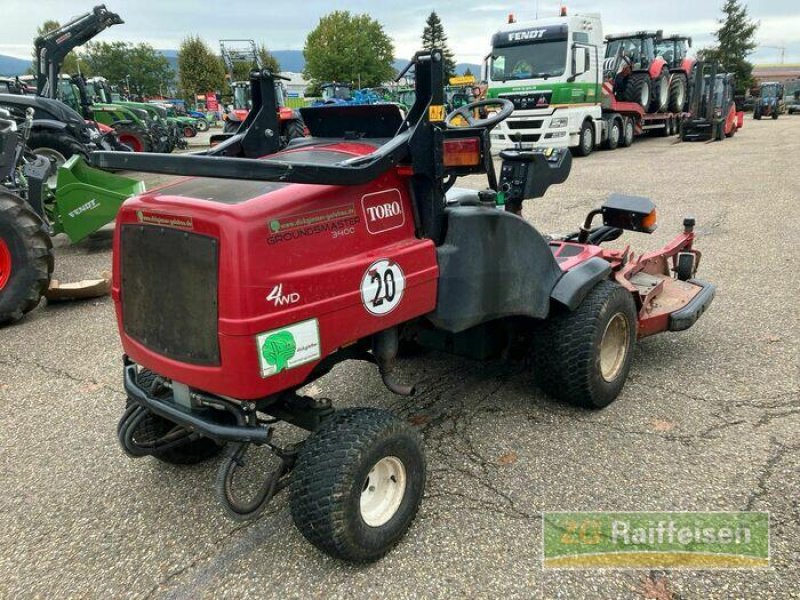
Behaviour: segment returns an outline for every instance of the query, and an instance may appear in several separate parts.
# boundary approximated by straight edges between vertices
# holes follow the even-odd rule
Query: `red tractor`
[[[662,32],[642,31],[630,34],[607,35],[605,71],[617,74],[616,79],[615,92],[619,100],[641,104],[646,112],[654,113],[667,111],[670,105],[670,66],[665,59],[656,53],[656,44],[662,41]]]
[[[656,54],[665,60],[669,68],[671,75],[669,93],[669,112],[685,112],[688,108],[694,87],[694,75],[697,58],[688,56],[689,50],[692,46],[692,38],[684,35],[673,35],[662,39],[656,43]]]
[[[98,166],[194,176],[128,200],[119,214],[115,231],[113,295],[124,352],[124,385],[130,400],[117,429],[122,448],[133,457],[149,455],[169,463],[192,464],[224,451],[217,479],[217,493],[228,514],[237,519],[256,518],[279,489],[289,487],[291,515],[302,534],[323,551],[348,561],[378,560],[400,540],[417,513],[425,489],[426,465],[422,439],[414,427],[385,410],[363,408],[335,410],[330,400],[301,395],[299,391],[347,359],[373,363],[388,391],[407,397],[414,395],[413,372],[400,370],[400,347],[405,341],[464,354],[480,362],[503,356],[528,356],[540,385],[549,395],[595,410],[614,402],[626,382],[638,338],[690,328],[712,302],[715,286],[694,278],[701,254],[694,247],[694,219],[687,218],[679,235],[661,249],[643,254],[602,247],[628,230],[648,234],[656,228],[655,206],[645,198],[614,195],[600,208],[590,212],[580,230],[564,237],[547,238],[520,216],[523,201],[542,197],[550,185],[565,181],[572,165],[569,150],[504,150],[498,179],[490,151],[490,130],[513,112],[513,104],[503,99],[477,101],[444,116],[444,54],[434,49],[415,55],[416,101],[406,116],[393,104],[314,107],[302,110],[312,137],[294,140],[282,151],[259,160],[217,156],[155,156],[102,152],[93,155]],[[257,447],[273,453],[279,466],[265,475],[259,493],[242,499],[235,478]],[[280,443],[275,424],[281,420],[310,433],[304,442]],[[489,187],[482,191],[452,187],[457,177],[485,173]],[[263,123],[256,118],[245,135],[264,140]]]

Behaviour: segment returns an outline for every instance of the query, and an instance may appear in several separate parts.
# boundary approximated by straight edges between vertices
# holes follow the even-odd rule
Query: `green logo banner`
[[[659,512],[655,513],[639,512],[608,513],[603,512],[544,513],[544,568],[601,568],[650,569],[764,568],[769,566],[769,514],[761,512]]]

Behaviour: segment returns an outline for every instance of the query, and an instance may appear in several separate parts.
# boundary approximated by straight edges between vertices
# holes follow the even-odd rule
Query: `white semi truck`
[[[647,129],[660,129],[665,136],[677,133],[681,115],[670,113],[648,113],[639,103],[618,101],[614,94],[614,83],[606,71],[611,65],[604,57],[603,25],[599,14],[568,16],[564,13],[561,17],[541,19],[522,23],[512,22],[500,29],[492,38],[492,51],[486,62],[487,98],[506,98],[514,103],[514,113],[491,132],[493,152],[514,147],[568,147],[584,157],[600,146],[613,149],[632,145],[636,135]]]

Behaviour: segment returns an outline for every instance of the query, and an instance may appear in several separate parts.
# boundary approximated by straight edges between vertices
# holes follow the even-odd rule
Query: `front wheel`
[[[5,191],[0,191],[0,325],[15,321],[36,307],[49,286],[54,266],[54,257],[52,244],[47,231],[47,226],[23,199]]]
[[[630,292],[614,282],[606,280],[596,285],[575,311],[569,312],[564,310],[547,319],[536,331],[533,353],[534,376],[542,390],[552,397],[586,408],[599,409],[607,406],[616,399],[623,387],[629,373],[637,326],[636,307]]]
[[[404,535],[417,513],[424,489],[426,477],[426,464],[421,436],[409,425],[385,410],[361,408],[339,411],[312,433],[301,449],[292,475],[290,504],[293,520],[304,537],[321,550],[334,557],[355,562],[372,562],[385,555]]]
[[[578,156],[585,157],[590,155],[594,149],[595,145],[595,134],[594,125],[591,120],[586,120],[582,125],[579,135],[579,145],[575,148],[575,152]]]
[[[199,119],[196,123],[197,130],[201,132],[205,132],[209,130],[209,124],[207,120],[205,119]]]

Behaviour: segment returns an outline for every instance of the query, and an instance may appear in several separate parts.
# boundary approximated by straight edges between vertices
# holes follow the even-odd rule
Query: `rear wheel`
[[[686,75],[681,73],[673,75],[669,88],[669,111],[676,113],[683,112],[687,99],[687,91],[688,85]]]
[[[302,120],[298,119],[291,119],[281,124],[281,135],[284,145],[297,138],[301,138],[305,136],[305,128]]]
[[[184,138],[192,138],[196,136],[197,134],[197,130],[193,127],[190,125],[184,125],[182,129]]]
[[[548,395],[585,408],[601,409],[614,401],[622,390],[629,372],[637,328],[636,308],[630,292],[614,282],[605,280],[596,285],[574,312],[563,311],[547,319],[536,331],[533,359],[536,381]]]
[[[579,144],[575,149],[575,154],[582,157],[585,157],[591,154],[595,146],[595,134],[594,125],[591,120],[587,120],[582,124],[579,136]]]
[[[650,79],[648,73],[633,73],[629,77],[624,90],[623,95],[624,100],[628,102],[632,102],[640,104],[645,110],[649,107],[651,98]]]
[[[426,464],[421,437],[416,430],[387,411],[375,409],[350,409],[337,412],[312,433],[301,449],[292,476],[290,503],[293,520],[300,531],[310,542],[331,556],[355,562],[371,562],[383,556],[402,538],[416,515],[424,491]]]
[[[179,465],[189,465],[203,462],[219,454],[224,448],[211,439],[203,437],[162,451],[147,452],[140,450],[158,446],[187,433],[183,428],[168,420],[161,417],[146,409],[140,408],[145,412],[135,429],[130,435],[129,443],[133,445],[135,452],[130,452],[130,447],[123,442],[123,449],[129,454],[134,456],[151,455],[162,462]],[[137,375],[137,384],[144,388],[151,388],[156,377],[155,373],[142,368]],[[135,403],[128,399],[126,406],[126,413],[134,407]]]
[[[48,288],[54,267],[54,257],[52,243],[47,232],[47,226],[23,199],[6,191],[0,191],[0,324],[16,321],[37,306]]]
[[[633,120],[629,118],[625,118],[623,122],[623,126],[622,130],[623,134],[621,140],[621,145],[624,147],[629,147],[633,144],[635,135],[635,131],[634,124]]]
[[[607,138],[604,143],[604,148],[611,150],[618,148],[623,134],[623,128],[619,119],[614,119],[610,125]]]
[[[237,133],[238,129],[241,124],[239,121],[233,121],[229,119],[224,121],[223,129],[223,133]]]
[[[662,112],[667,110],[669,104],[670,94],[670,85],[669,72],[665,67],[652,83],[653,96],[650,108],[651,112]]]
[[[153,151],[152,150],[151,146],[145,137],[140,131],[133,129],[123,127],[116,130],[119,142],[129,147],[134,152],[140,153]]]

